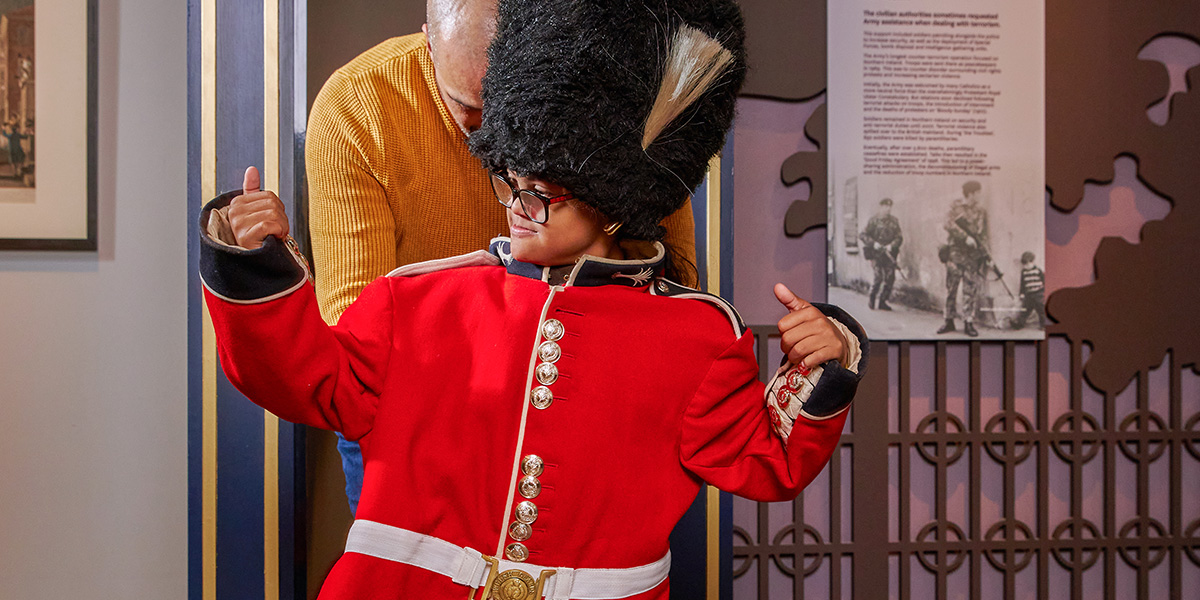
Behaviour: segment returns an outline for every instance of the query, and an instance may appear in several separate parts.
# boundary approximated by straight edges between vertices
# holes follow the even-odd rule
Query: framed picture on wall
[[[71,2],[49,2],[41,0],[0,0],[0,250],[73,250],[92,251],[97,249],[96,155],[96,31],[95,0]]]

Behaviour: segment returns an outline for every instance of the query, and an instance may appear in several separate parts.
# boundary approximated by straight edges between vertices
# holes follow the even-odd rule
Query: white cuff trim
[[[827,317],[836,329],[837,328],[846,340],[847,344],[847,355],[848,363],[841,366],[858,375],[859,364],[862,357],[860,341],[856,335],[845,325],[833,317]]]
[[[235,299],[224,295],[218,292],[208,285],[201,276],[202,286],[213,295],[221,300],[232,304],[245,305],[251,305],[269,302],[289,295],[303,288],[305,284],[310,281],[307,277],[298,281],[296,284],[289,288],[274,294],[264,297],[245,300]]]

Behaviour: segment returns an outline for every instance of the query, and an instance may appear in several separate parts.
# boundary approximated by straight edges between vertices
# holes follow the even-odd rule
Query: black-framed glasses
[[[522,211],[530,220],[540,224],[546,223],[550,205],[556,203],[566,201],[574,198],[573,194],[568,193],[548,198],[532,190],[519,189],[503,174],[496,172],[490,172],[491,183],[497,199],[504,207],[511,207],[514,201],[519,201]]]

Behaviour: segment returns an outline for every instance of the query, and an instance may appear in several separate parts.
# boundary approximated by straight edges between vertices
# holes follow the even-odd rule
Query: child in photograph
[[[866,335],[852,317],[834,306],[809,304],[778,284],[773,291],[788,313],[779,321],[785,360],[768,386],[759,382],[754,337],[727,302],[671,281],[685,266],[662,242],[661,220],[682,205],[724,143],[745,69],[744,30],[733,0],[670,0],[651,2],[504,0],[483,86],[483,123],[469,143],[488,170],[497,200],[507,208],[509,235],[474,253],[406,266],[371,284],[332,328],[321,320],[306,264],[289,240],[287,217],[275,193],[260,190],[257,171],[248,168],[242,190],[213,199],[201,214],[201,274],[225,374],[248,398],[286,420],[339,431],[362,445],[365,467],[361,499],[345,552],[326,579],[320,598],[668,598],[669,534],[705,482],[757,501],[793,500],[824,467],[837,443],[867,360]]]
[[[1021,303],[1021,312],[1014,323],[1014,329],[1022,329],[1030,317],[1035,316],[1038,329],[1045,327],[1044,288],[1044,272],[1034,263],[1035,257],[1033,252],[1027,251],[1022,254],[1021,261],[1022,267],[1019,292],[1018,296]]]

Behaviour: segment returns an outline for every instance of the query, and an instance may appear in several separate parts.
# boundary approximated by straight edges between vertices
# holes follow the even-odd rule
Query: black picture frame
[[[86,164],[79,167],[85,169],[86,200],[81,208],[87,213],[77,217],[85,220],[85,235],[78,237],[27,237],[15,236],[10,232],[0,232],[0,250],[73,251],[94,251],[98,250],[97,227],[97,99],[98,83],[97,79],[98,29],[97,0],[84,0],[86,7],[86,51],[78,58],[84,62],[87,75],[86,94]],[[0,220],[4,215],[0,209]]]

